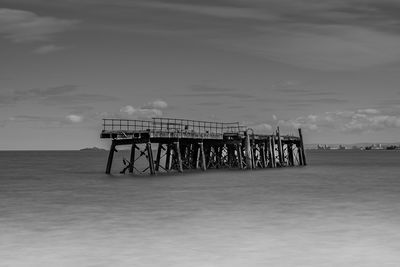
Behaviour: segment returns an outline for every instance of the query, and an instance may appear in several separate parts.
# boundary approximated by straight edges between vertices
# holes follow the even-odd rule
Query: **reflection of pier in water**
[[[131,145],[130,161],[123,159],[127,166],[122,172],[127,170],[131,173],[148,173],[153,175],[159,172],[166,172],[175,171],[182,172],[186,169],[200,169],[204,171],[211,168],[221,169],[226,168],[252,169],[261,168],[269,168],[306,165],[306,161],[301,130],[299,129],[299,136],[281,135],[278,129],[273,135],[264,135],[254,134],[252,130],[236,123],[226,123],[167,118],[155,118],[148,120],[103,119],[103,129],[101,133],[101,138],[108,138],[112,139],[106,170],[106,173],[110,174],[114,155],[117,146]],[[145,157],[147,164],[143,170],[139,170],[135,164],[140,157]],[[153,147],[157,144],[157,152],[153,155]]]

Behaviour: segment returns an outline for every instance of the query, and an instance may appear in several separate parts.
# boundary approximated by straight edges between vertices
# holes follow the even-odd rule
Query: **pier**
[[[105,172],[110,175],[114,156],[118,146],[130,146],[130,159],[124,159],[125,168],[120,172],[155,175],[160,172],[184,172],[185,170],[196,169],[200,170],[234,168],[246,170],[266,168],[301,166],[307,165],[301,129],[298,129],[298,136],[280,134],[279,128],[272,134],[261,135],[255,134],[252,129],[241,125],[237,122],[231,123],[192,120],[169,118],[153,118],[149,120],[103,119],[103,128],[100,137],[111,139],[111,144]],[[137,162],[140,158],[145,159],[146,166],[138,166]]]

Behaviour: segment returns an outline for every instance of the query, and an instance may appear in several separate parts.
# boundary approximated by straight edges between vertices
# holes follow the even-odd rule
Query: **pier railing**
[[[159,135],[172,134],[175,136],[190,135],[197,135],[220,136],[226,133],[237,133],[246,131],[246,127],[239,124],[239,122],[228,123],[193,120],[170,118],[153,118],[150,120],[140,120],[118,119],[103,119],[103,132],[124,132],[128,133],[146,131]]]

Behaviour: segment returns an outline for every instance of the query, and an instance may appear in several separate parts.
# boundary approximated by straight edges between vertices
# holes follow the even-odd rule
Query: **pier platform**
[[[131,146],[130,159],[124,159],[125,168],[120,172],[154,175],[159,172],[182,172],[188,169],[200,169],[204,171],[213,168],[219,169],[226,168],[252,169],[297,166],[306,166],[306,160],[301,129],[298,129],[298,136],[280,134],[279,128],[272,134],[254,134],[252,129],[241,125],[237,122],[230,123],[168,118],[153,118],[149,120],[103,119],[103,129],[99,137],[111,139],[111,144],[106,169],[106,173],[110,175],[114,156],[117,146]],[[147,163],[144,168],[140,168],[135,163],[144,156]]]

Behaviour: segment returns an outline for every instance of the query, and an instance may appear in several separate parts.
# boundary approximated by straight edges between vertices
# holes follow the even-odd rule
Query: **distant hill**
[[[101,148],[95,147],[91,147],[93,148],[85,148],[79,150],[81,151],[108,151],[106,150]]]
[[[342,145],[348,149],[355,147],[359,148],[363,148],[376,145],[379,144],[383,147],[394,146],[400,146],[400,143],[396,142],[390,143],[381,143],[377,142],[375,143],[369,142],[365,142],[363,143],[359,143],[345,144],[341,143],[343,144],[336,143],[338,144],[333,143],[331,144],[322,144],[324,143],[318,144],[306,144],[304,145],[306,149],[317,149],[318,145],[322,146],[322,147],[326,145],[327,146],[333,148],[337,148]]]

